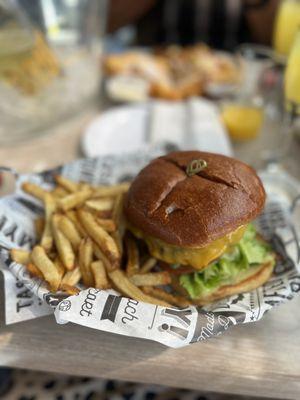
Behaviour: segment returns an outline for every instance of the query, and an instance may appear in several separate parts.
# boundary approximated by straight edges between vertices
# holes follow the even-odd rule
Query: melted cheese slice
[[[230,248],[229,247],[240,241],[246,229],[246,226],[242,226],[234,231],[218,239],[203,247],[181,247],[168,244],[156,238],[144,234],[136,228],[130,227],[130,229],[135,236],[144,240],[147,245],[151,255],[156,258],[171,264],[179,264],[192,266],[194,268],[200,270],[219,257]]]

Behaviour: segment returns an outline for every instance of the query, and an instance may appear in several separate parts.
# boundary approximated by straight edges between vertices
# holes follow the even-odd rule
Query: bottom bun
[[[236,294],[248,292],[253,290],[261,286],[271,277],[274,267],[274,262],[271,261],[253,268],[250,275],[248,271],[238,276],[235,284],[226,285],[219,287],[214,291],[202,296],[192,300],[191,303],[197,305],[205,305],[226,297]]]

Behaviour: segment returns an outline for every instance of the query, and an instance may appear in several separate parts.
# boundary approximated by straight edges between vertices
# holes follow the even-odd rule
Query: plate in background
[[[164,145],[168,149],[177,149],[186,150],[190,149],[215,152],[227,155],[233,155],[231,144],[226,132],[220,120],[218,108],[210,101],[198,98],[194,98],[184,102],[154,101],[136,105],[126,105],[112,108],[93,120],[87,128],[82,139],[82,148],[85,156],[93,157],[108,154],[119,154],[137,152],[141,149]]]

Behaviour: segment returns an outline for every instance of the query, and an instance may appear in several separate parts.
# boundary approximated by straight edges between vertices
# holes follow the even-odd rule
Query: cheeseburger
[[[174,152],[154,160],[139,173],[130,188],[124,203],[124,211],[130,231],[138,238],[145,242],[151,255],[161,261],[161,265],[167,264],[177,282],[194,303],[203,304],[234,294],[252,290],[267,281],[272,273],[275,262],[275,258],[268,245],[259,235],[251,223],[262,211],[265,201],[265,191],[259,178],[252,168],[240,161],[222,155],[196,151]]]

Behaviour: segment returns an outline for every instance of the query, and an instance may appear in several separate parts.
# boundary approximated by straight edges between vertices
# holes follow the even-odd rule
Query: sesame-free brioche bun
[[[187,248],[202,248],[215,241],[231,234],[257,217],[264,205],[265,199],[265,192],[262,184],[254,169],[242,162],[232,158],[218,154],[198,151],[178,151],[155,159],[140,172],[133,182],[125,199],[124,206],[125,215],[133,231],[156,239],[168,245]],[[189,177],[185,170],[191,162],[199,159],[204,160],[207,164],[206,168]]]

